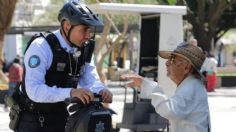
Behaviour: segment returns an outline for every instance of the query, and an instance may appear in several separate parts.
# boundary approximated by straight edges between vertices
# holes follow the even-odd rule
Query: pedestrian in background
[[[23,72],[23,68],[21,64],[21,61],[19,56],[17,56],[13,61],[12,65],[10,66],[8,74],[9,74],[9,84],[8,95],[12,95],[13,92],[15,87],[21,82],[22,82]]]
[[[20,58],[18,55],[13,61],[8,71],[8,74],[9,82],[7,95],[10,96],[13,94],[14,90],[19,83],[22,82],[23,70],[23,68],[20,62],[21,62],[20,59]],[[7,106],[8,107],[5,101],[5,110],[7,110]]]
[[[217,65],[218,63],[216,59],[213,54],[206,52],[205,51],[206,58],[202,66],[201,71],[205,76],[207,80],[207,91],[210,92],[214,91],[217,83],[217,75],[216,77],[217,69]]]
[[[170,124],[169,128],[171,132],[210,132],[210,116],[208,103],[208,99],[206,89],[204,83],[204,76],[201,74],[200,69],[203,63],[205,58],[204,54],[200,48],[191,44],[182,43],[173,51],[159,51],[159,56],[165,59],[167,59],[166,64],[167,72],[167,76],[177,85],[176,90],[173,96],[169,97],[163,92],[164,86],[159,86],[158,83],[142,77],[136,74],[130,74],[122,75],[122,79],[131,80],[128,86],[133,87],[137,87],[140,91],[141,97],[152,98],[151,102],[155,109],[158,114],[165,118],[169,120]]]

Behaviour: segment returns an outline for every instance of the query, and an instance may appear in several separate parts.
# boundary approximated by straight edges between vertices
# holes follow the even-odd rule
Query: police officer
[[[66,105],[62,102],[69,97],[77,97],[85,104],[90,102],[94,97],[93,93],[98,93],[102,95],[103,102],[107,103],[112,101],[112,94],[100,81],[94,63],[83,63],[83,49],[85,42],[89,40],[92,27],[103,26],[103,24],[99,19],[86,5],[75,0],[73,0],[66,3],[59,12],[58,19],[60,21],[61,25],[60,29],[53,32],[50,36],[56,36],[53,43],[47,41],[45,37],[38,37],[31,43],[25,54],[24,61],[25,71],[25,75],[22,87],[22,93],[21,106],[23,109],[18,127],[16,131],[19,132],[64,132],[65,125],[68,114],[66,110]]]

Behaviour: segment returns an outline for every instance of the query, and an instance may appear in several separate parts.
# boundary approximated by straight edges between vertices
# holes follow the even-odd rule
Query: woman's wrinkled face
[[[171,55],[167,61],[166,60],[167,76],[178,85],[186,76],[190,71],[191,65],[187,60],[179,56],[175,55]]]

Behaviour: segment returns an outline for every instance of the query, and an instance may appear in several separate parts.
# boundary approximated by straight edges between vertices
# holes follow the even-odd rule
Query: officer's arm
[[[79,87],[87,88],[94,93],[99,93],[99,91],[105,88],[106,88],[104,84],[101,82],[99,77],[95,66],[93,62],[93,61],[90,63],[86,63],[84,67],[84,68],[80,69],[82,70],[82,74],[79,81]]]

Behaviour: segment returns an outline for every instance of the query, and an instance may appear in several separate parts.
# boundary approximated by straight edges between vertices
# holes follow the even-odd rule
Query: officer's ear
[[[66,20],[63,22],[63,28],[66,33],[68,33],[69,29],[70,31],[71,26],[70,22]]]

